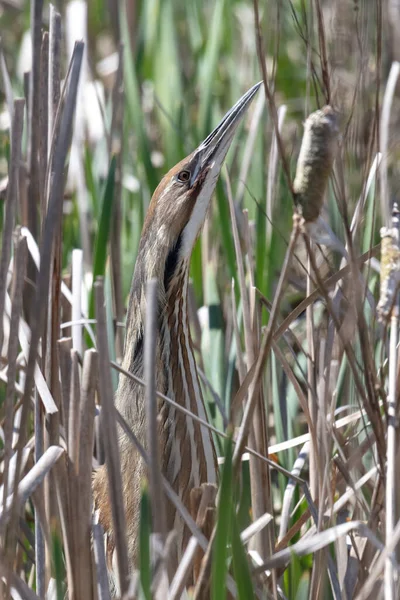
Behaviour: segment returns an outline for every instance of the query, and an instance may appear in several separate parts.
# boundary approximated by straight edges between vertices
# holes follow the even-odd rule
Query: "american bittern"
[[[193,246],[200,233],[221,168],[237,127],[261,84],[257,84],[250,89],[225,116],[220,123],[198,148],[166,174],[154,192],[142,231],[129,300],[123,367],[139,377],[143,377],[143,341],[146,303],[145,290],[147,281],[156,277],[159,291],[159,329],[157,353],[157,389],[205,420],[206,416],[190,335],[187,306],[189,267]],[[172,408],[166,403],[159,405],[160,417],[160,441],[163,473],[185,505],[189,509],[190,490],[206,482],[217,483],[217,463],[215,449],[210,431]],[[128,551],[131,564],[135,564],[138,544],[137,533],[142,480],[145,476],[145,466],[125,435],[121,434],[120,441],[121,464],[126,512]],[[128,378],[121,375],[116,396],[116,406],[143,445],[146,441],[144,390]],[[95,504],[108,539],[108,556],[111,561],[114,548],[111,513],[108,497],[105,467],[101,467],[95,475],[93,487]],[[167,508],[167,530],[175,529],[178,535],[177,556],[181,556],[187,537],[183,521],[170,503]]]

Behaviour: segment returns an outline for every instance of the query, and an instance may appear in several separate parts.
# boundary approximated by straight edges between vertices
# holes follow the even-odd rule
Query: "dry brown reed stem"
[[[72,253],[72,321],[79,322],[82,315],[82,297],[81,299],[83,272],[83,251],[80,249],[74,249]],[[78,323],[71,326],[72,334],[73,347],[77,350],[80,355],[82,355],[83,345],[83,339],[82,334],[83,328],[81,324]]]
[[[5,214],[2,235],[2,248],[0,262],[0,315],[4,314],[5,299],[7,280],[7,276],[11,254],[12,236],[14,226],[18,197],[18,185],[21,156],[21,145],[24,117],[24,111],[25,103],[24,99],[15,99],[13,107],[11,134],[11,145],[10,166],[5,208]],[[0,319],[0,349],[2,348],[4,336],[3,327],[3,319]]]
[[[31,14],[32,65],[29,80],[28,126],[28,156],[29,180],[28,197],[29,195],[28,210],[28,227],[35,239],[38,239],[38,229],[37,212],[40,205],[40,174],[38,158],[39,157],[40,135],[40,76],[41,54],[42,32],[41,33],[42,21],[43,0],[30,0]]]
[[[243,324],[247,362],[247,371],[255,361],[258,342],[252,323],[249,296],[246,284],[243,260],[229,176],[225,167],[226,181],[232,228],[238,271],[238,275],[243,311]],[[266,512],[271,512],[271,502],[270,475],[267,465],[261,463],[251,456],[250,461],[250,477],[253,519],[257,519]],[[264,456],[268,455],[267,420],[262,389],[258,393],[253,419],[249,434],[251,446]],[[273,552],[273,537],[272,528],[268,527],[259,534],[255,539],[258,552],[262,558],[268,556]],[[254,394],[254,384],[250,384],[249,397]]]
[[[210,537],[208,546],[203,559],[200,572],[196,583],[193,595],[193,600],[203,600],[203,598],[207,598],[210,596],[209,589],[210,584],[211,564],[212,554],[213,548],[216,532],[216,525]]]
[[[326,298],[329,288],[351,273],[351,265],[347,265],[326,280],[320,278],[316,288],[312,293],[299,303],[293,311],[278,325],[273,337],[275,341],[279,340],[285,332],[290,326],[307,307],[321,297]],[[256,368],[256,362],[247,374],[232,402],[235,404],[241,404],[246,396],[250,384],[253,379]],[[379,255],[379,251],[380,245],[377,245],[372,248],[360,256],[355,259],[355,263],[360,266],[370,259]],[[354,357],[350,349],[350,364],[353,371],[355,367]],[[356,384],[360,387],[360,379],[356,372]],[[358,388],[364,399],[363,387]],[[336,326],[338,322],[336,318]]]
[[[315,5],[317,16],[317,21],[318,35],[320,58],[321,67],[322,79],[325,89],[325,93],[326,103],[330,103],[331,96],[330,83],[330,77],[327,53],[325,30],[324,22],[323,13],[320,0],[315,0]]]
[[[8,340],[8,364],[6,393],[4,407],[5,418],[4,427],[3,488],[3,515],[6,509],[8,496],[8,487],[10,472],[10,462],[12,455],[12,444],[14,424],[14,390],[17,372],[18,338],[19,321],[22,310],[22,295],[27,256],[26,239],[21,237],[18,229],[14,236],[14,249],[15,247],[12,291],[11,295],[12,307]],[[5,568],[8,573],[12,572],[13,552],[13,546],[15,542],[14,534],[8,535],[9,539],[6,539],[6,523],[1,523],[0,528],[0,542]],[[6,593],[4,597],[9,598],[9,580],[7,579],[5,592],[1,584],[2,593]]]
[[[123,44],[120,44],[118,52],[118,67],[115,77],[115,81],[112,93],[112,105],[113,109],[112,113],[111,128],[109,139],[109,156],[116,155],[116,159],[112,224],[110,246],[111,257],[114,311],[115,318],[118,323],[124,321],[124,302],[122,290],[121,234],[122,228],[121,198],[122,190],[122,163],[124,136],[123,137],[124,105],[123,68],[124,52]],[[123,349],[123,332],[121,328],[117,328],[116,333],[116,350],[117,360],[122,359]]]
[[[396,395],[397,361],[398,351],[397,353],[399,321],[399,308],[398,301],[392,311],[390,328],[389,371],[389,380],[387,405],[387,451],[386,474],[386,503],[385,507],[386,529],[385,537],[387,546],[391,538],[397,521],[398,513],[396,505],[398,485],[396,483],[396,451],[398,426],[396,422],[397,416]],[[396,558],[395,552],[388,555],[385,566],[385,581],[384,585],[385,593],[385,600],[395,600],[395,594],[396,576],[394,566]]]
[[[60,385],[58,376],[59,372],[58,356],[56,349],[59,336],[61,318],[61,222],[53,242],[52,258],[49,277],[50,281],[47,306],[47,317],[42,337],[42,369],[58,410],[60,409]],[[60,419],[59,412],[55,412],[52,416],[48,416],[46,424],[48,445],[58,443]],[[50,491],[47,500],[50,512],[50,519],[56,515],[56,503],[55,494]],[[47,208],[47,199],[45,195],[45,184],[43,180],[43,186],[41,190],[43,194],[42,201],[43,215]],[[46,169],[43,174],[47,174],[47,155],[43,153],[41,169]],[[43,126],[43,135],[47,134],[48,122],[45,127]],[[47,105],[48,85],[45,99]],[[55,487],[50,484],[50,488]]]
[[[96,587],[98,600],[111,600],[107,571],[107,567],[104,549],[104,531],[101,525],[95,522],[92,527],[93,537],[93,546],[94,560],[96,568]]]
[[[280,134],[278,113],[276,107],[273,93],[269,86],[266,62],[266,54],[264,50],[264,44],[259,16],[259,7],[258,0],[253,0],[256,40],[256,46],[258,59],[263,79],[265,95],[267,100],[269,111],[274,127],[276,137],[276,141],[282,165],[288,188],[291,193],[294,201],[295,197],[291,178],[289,165],[286,158],[283,142]]]
[[[69,490],[68,499],[68,528],[72,567],[73,578],[73,582],[69,582],[69,596],[71,600],[75,597],[81,597],[80,580],[78,577],[80,559],[78,541],[81,524],[79,518],[79,497],[78,493],[79,459],[79,447],[80,433],[79,429],[80,399],[80,384],[78,354],[73,348],[71,351],[71,374],[70,397],[68,421],[69,419],[67,447],[68,451],[67,474],[67,482]]]
[[[308,254],[310,258],[311,266],[319,288],[324,298],[327,308],[335,327],[338,336],[346,353],[348,361],[354,380],[355,385],[359,395],[358,400],[361,408],[364,407],[371,422],[371,425],[377,440],[378,452],[379,461],[383,470],[385,450],[383,441],[385,437],[381,435],[382,424],[379,406],[374,403],[370,403],[367,397],[361,376],[359,372],[357,361],[354,350],[342,329],[341,324],[339,320],[328,291],[321,279],[314,255],[312,251],[308,235],[305,232],[304,238]],[[350,271],[352,266],[350,263]]]
[[[46,209],[45,184],[47,168],[48,152],[48,108],[49,52],[49,35],[47,31],[43,33],[40,60],[40,78],[39,101],[39,179],[40,201],[40,214],[45,214]]]
[[[314,425],[311,419],[309,408],[306,397],[299,382],[283,352],[276,341],[283,337],[287,344],[290,351],[293,345],[301,345],[300,342],[292,331],[287,329],[278,336],[275,332],[273,340],[273,348],[289,381],[290,381],[296,391],[300,406],[306,418],[307,424],[309,428],[311,439],[315,440],[316,435]],[[257,292],[261,299],[261,303],[267,307],[268,311],[270,311],[273,305],[257,290]],[[307,380],[306,383],[309,391],[313,392]]]
[[[241,208],[246,187],[246,183],[249,171],[252,164],[254,148],[259,130],[259,126],[261,118],[262,117],[265,105],[265,98],[262,94],[258,94],[256,100],[254,110],[252,113],[247,137],[240,168],[235,198],[235,205]]]
[[[3,479],[4,483],[3,492],[3,510],[5,506],[8,495],[9,462],[12,454],[13,421],[14,417],[14,388],[16,383],[18,346],[18,334],[19,322],[22,309],[22,292],[26,266],[27,254],[27,249],[26,238],[21,237],[20,232],[16,231],[14,241],[14,259],[13,280],[11,296],[12,308],[10,324],[8,347],[8,360],[7,381],[4,410],[4,458]],[[3,536],[4,532],[1,530],[0,535]]]
[[[276,134],[274,129],[272,136],[269,159],[268,170],[266,204],[266,213],[268,217],[266,225],[267,242],[270,242],[272,234],[272,217],[276,200],[278,196],[279,185],[277,185],[278,181],[278,164],[279,157]],[[287,106],[283,105],[278,108],[277,114],[278,116],[278,124],[279,132],[281,132],[286,114],[287,110]]]
[[[83,48],[82,44],[77,44],[74,52],[64,88],[63,105],[57,116],[58,134],[53,140],[51,152],[49,158],[51,177],[46,173],[46,184],[47,212],[42,233],[41,254],[41,264],[35,301],[35,318],[32,322],[31,335],[31,342],[26,376],[24,402],[22,407],[21,424],[21,438],[19,442],[17,457],[17,465],[23,443],[29,409],[30,393],[33,383],[37,348],[39,340],[43,333],[49,289],[49,281],[53,279],[51,275],[51,267],[53,243],[55,232],[59,229],[61,221],[64,179],[64,165],[69,147],[79,74]],[[54,417],[50,431],[49,444],[58,441],[58,417]],[[53,490],[49,504],[51,514],[56,515],[56,500],[54,492],[54,485],[47,488]],[[43,576],[40,575],[39,587],[43,587]],[[58,313],[52,311],[53,317]],[[57,369],[53,369],[53,374]]]
[[[395,550],[400,541],[400,520],[398,520],[392,534],[390,540],[382,550],[377,555],[374,563],[366,573],[368,574],[367,578],[363,581],[359,591],[354,600],[368,600],[372,597],[376,597],[377,580],[378,582],[382,571],[388,558]],[[370,595],[375,592],[374,596]]]
[[[61,61],[61,46],[62,40],[61,15],[57,12],[52,4],[50,4],[49,42],[49,67],[48,90],[48,149],[50,149],[53,132],[53,128],[60,98]]]
[[[75,482],[77,493],[77,513],[75,517],[78,524],[77,546],[79,559],[77,569],[80,592],[80,598],[93,598],[93,582],[90,576],[92,569],[91,546],[91,529],[92,505],[91,482],[93,448],[94,434],[95,396],[98,380],[98,355],[96,350],[90,349],[85,352],[83,360],[79,407],[80,411],[79,420],[79,457],[78,472]]]
[[[22,457],[22,451],[25,444],[27,426],[30,409],[31,395],[34,383],[37,353],[39,340],[43,330],[45,308],[47,304],[50,274],[50,269],[54,234],[59,226],[61,219],[62,209],[65,159],[69,148],[79,75],[83,49],[83,44],[77,43],[71,62],[69,71],[64,88],[64,100],[62,109],[58,114],[59,125],[57,138],[53,139],[52,152],[54,172],[51,182],[47,181],[47,188],[49,192],[48,210],[45,219],[41,247],[41,263],[37,281],[36,297],[33,303],[35,318],[32,322],[29,355],[27,363],[24,396],[22,402],[20,425],[20,432],[17,445],[16,464],[16,473],[20,473]],[[13,514],[12,519],[13,523],[17,516],[18,504],[16,501],[13,506]],[[14,482],[14,495],[15,499],[18,486],[18,475]]]
[[[65,439],[68,440],[69,430],[69,414],[70,396],[71,374],[71,360],[72,338],[62,338],[57,341],[58,359],[60,367],[61,395],[61,421],[64,427],[64,431]]]
[[[386,481],[385,515],[386,523],[385,531],[386,545],[389,543],[398,518],[398,512],[396,504],[397,489],[396,480],[396,453],[398,425],[396,421],[398,412],[396,400],[397,396],[396,388],[397,384],[398,354],[397,346],[398,342],[399,316],[399,291],[400,249],[400,214],[396,202],[393,207],[391,222],[391,229],[382,228],[381,233],[382,239],[380,300],[377,308],[378,316],[381,321],[387,321],[390,316],[390,332],[388,390],[387,400]],[[385,600],[394,600],[396,581],[394,566],[396,557],[394,553],[388,555],[385,565],[384,588]]]
[[[43,481],[45,477],[64,453],[64,449],[59,446],[52,446],[46,450],[42,456],[17,485],[14,493],[8,497],[5,510],[0,514],[0,527],[6,523],[10,523],[15,509],[15,505],[22,506],[26,501]]]
[[[47,180],[47,187],[49,195],[48,209],[46,214],[41,247],[41,256],[40,269],[38,277],[36,295],[34,303],[36,319],[32,322],[30,348],[26,374],[23,414],[24,418],[21,419],[21,433],[23,433],[25,425],[32,387],[34,382],[34,373],[38,343],[43,327],[44,308],[47,302],[53,241],[55,233],[61,220],[62,210],[65,159],[69,148],[79,75],[83,51],[82,43],[77,43],[71,62],[69,71],[64,88],[63,106],[58,113],[58,135],[53,139],[52,150],[53,175],[51,181]]]
[[[42,343],[47,350],[42,353],[45,357],[45,376],[58,410],[54,415],[48,415],[46,419],[46,445],[58,443],[59,435],[61,407],[61,387],[59,379],[59,358],[57,350],[61,321],[61,272],[62,268],[61,247],[61,221],[55,232],[50,270],[50,281],[48,297],[48,317],[46,325],[46,332],[42,337]],[[43,61],[42,68],[46,70],[47,76],[42,75],[42,79],[46,82],[41,91],[41,101],[44,105],[41,109],[41,142],[43,148],[40,158],[41,177],[43,174],[43,184],[41,188],[41,199],[42,215],[46,212],[49,198],[46,192],[46,182],[48,178],[48,166],[52,159],[50,153],[55,115],[58,108],[60,96],[61,29],[61,18],[51,5],[50,10],[49,38],[47,44],[47,60]],[[46,483],[45,490],[48,518],[53,522],[57,522],[58,514],[56,485],[54,479],[55,475],[51,473]]]
[[[365,524],[358,521],[351,521],[330,528],[311,536],[304,538],[290,547],[280,551],[275,554],[263,564],[254,568],[253,573],[258,574],[268,569],[275,568],[286,567],[292,559],[294,553],[299,557],[316,552],[327,547],[343,536],[347,535],[352,531],[357,531],[362,535],[366,536],[369,540],[373,541],[376,547],[381,551],[382,545]]]
[[[195,556],[198,550],[198,542],[196,537],[192,536],[189,541],[183,556],[180,562],[169,587],[168,594],[168,600],[179,600],[184,592],[187,581],[192,571],[192,567]]]
[[[0,41],[0,69],[5,96],[8,111],[11,116],[13,114],[14,96],[13,90],[5,59],[4,54],[2,48],[1,39]]]
[[[317,436],[318,426],[318,401],[316,401],[315,385],[316,381],[316,369],[314,335],[315,331],[313,313],[313,306],[309,305],[306,310],[306,327],[307,349],[307,358],[308,412],[310,419],[310,423],[315,433],[310,449],[309,458],[309,478],[310,490],[313,500],[320,498],[319,489],[320,476],[318,446]],[[315,573],[321,573],[325,571],[320,563],[321,561],[321,553],[318,553],[312,570],[311,591],[315,591]],[[307,275],[306,286],[307,296],[311,294],[312,286],[310,260],[308,257],[307,266]],[[316,212],[315,218],[317,218],[321,209],[323,200],[323,194],[318,198],[319,205],[313,207]],[[301,150],[297,166],[298,171],[301,163]],[[305,136],[303,136],[302,151],[305,145],[304,142]],[[304,209],[300,203],[299,207],[301,211]],[[304,208],[310,208],[307,202]],[[301,175],[305,179],[302,171]],[[310,180],[311,186],[312,190],[312,184]]]
[[[21,157],[21,146],[25,101],[21,99],[15,99],[12,118],[10,167],[5,209],[4,225],[2,235],[2,250],[0,262],[0,353],[4,342],[3,319],[7,289],[7,277],[11,254],[12,240],[18,197],[18,185]],[[16,375],[16,357],[18,350],[18,325],[21,309],[16,297],[16,307],[12,306],[11,322],[13,339],[9,338],[8,353],[12,355],[13,361],[11,369],[8,374],[8,388],[6,392],[6,409],[9,421],[7,425],[8,433],[7,445],[8,461],[11,457],[11,452],[13,421],[13,391]],[[0,527],[2,535],[1,545],[5,554],[5,568],[7,572],[11,572],[12,564],[14,557],[16,536],[15,527],[9,527],[6,533],[4,527]],[[17,507],[12,516],[12,526],[16,523],[17,515]],[[9,598],[9,584],[7,580],[5,593],[5,597]],[[14,481],[14,493],[18,479],[16,474]],[[13,283],[18,275],[15,271]],[[14,285],[13,294],[18,291]],[[19,260],[21,261],[23,252],[22,250]],[[18,467],[15,472],[19,474]],[[6,502],[6,494],[3,501]],[[23,267],[23,263],[19,265]]]
[[[253,394],[249,397],[245,407],[244,413],[237,438],[233,456],[233,464],[235,472],[237,473],[241,462],[241,457],[245,447],[252,420],[260,382],[272,344],[274,331],[278,317],[280,303],[283,292],[285,288],[288,271],[289,266],[300,231],[300,224],[298,215],[295,212],[294,219],[293,228],[282,269],[276,290],[267,330],[263,336],[259,353],[256,361],[252,378],[254,382]],[[248,388],[250,382],[246,379],[238,393],[242,395],[247,392]]]
[[[103,282],[99,279],[95,283],[95,300],[97,323],[97,341],[99,356],[99,393],[102,410],[101,419],[101,426],[105,450],[110,501],[112,510],[113,534],[117,559],[117,573],[121,594],[127,592],[129,585],[129,567],[126,536],[126,528],[125,509],[123,497],[121,469],[117,431],[116,412],[114,404],[110,367],[105,311]]]
[[[162,487],[162,477],[160,459],[159,434],[156,388],[156,355],[158,324],[158,287],[156,279],[152,279],[147,283],[146,292],[146,315],[144,349],[144,378],[146,383],[145,394],[147,425],[147,435],[149,462],[149,476],[153,531],[161,535],[163,544],[167,535],[164,495]]]
[[[300,302],[296,307],[282,322],[277,328],[274,336],[274,340],[279,340],[284,333],[306,308],[317,300],[323,295],[319,286],[314,291]],[[351,265],[347,265],[322,282],[324,287],[328,290],[351,273]],[[372,258],[379,256],[380,244],[378,244],[366,252],[356,259],[357,264],[359,267]]]

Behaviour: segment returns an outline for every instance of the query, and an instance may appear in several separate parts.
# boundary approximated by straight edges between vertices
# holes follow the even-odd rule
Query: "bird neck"
[[[158,295],[159,329],[157,338],[156,365],[157,390],[203,419],[207,420],[205,408],[199,381],[189,328],[188,305],[189,261],[175,265],[173,276],[166,280],[167,288],[163,286]],[[159,406],[159,414],[162,427],[166,432],[165,461],[165,470],[170,473],[171,482],[177,477],[177,473],[181,468],[186,472],[192,486],[197,486],[206,481],[216,482],[216,457],[213,441],[209,431],[161,400]],[[145,282],[140,287],[134,277],[131,293],[123,367],[139,377],[143,378],[143,340],[145,316]],[[116,405],[137,435],[144,439],[145,418],[144,389],[122,375],[116,398]]]

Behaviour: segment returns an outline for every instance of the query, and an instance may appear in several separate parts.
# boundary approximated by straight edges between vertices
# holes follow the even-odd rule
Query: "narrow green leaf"
[[[102,205],[99,225],[96,237],[94,249],[93,270],[93,280],[92,289],[90,294],[89,307],[89,318],[94,318],[94,284],[97,276],[104,276],[108,252],[108,244],[111,230],[112,214],[116,161],[115,156],[112,157],[105,188]]]
[[[232,523],[232,546],[233,568],[238,594],[239,600],[250,600],[254,598],[254,593],[249,564],[246,553],[241,540],[237,520],[233,514]]]
[[[128,27],[127,20],[124,15],[125,3],[121,2],[120,20],[121,26],[121,35],[125,50],[124,53],[124,83],[125,87],[127,115],[131,125],[134,129],[139,157],[138,164],[142,162],[146,175],[146,179],[151,193],[153,193],[158,183],[157,175],[150,158],[150,149],[144,127],[145,121],[141,105],[139,84],[137,78],[136,67],[131,48],[131,42]]]
[[[52,535],[52,559],[53,573],[56,584],[56,596],[57,600],[63,600],[65,596],[65,584],[64,586],[65,574],[64,559],[63,555],[62,542],[56,530],[53,530]]]
[[[100,208],[98,200],[99,196],[99,190],[96,184],[95,179],[93,173],[93,165],[92,154],[87,147],[85,147],[84,156],[84,165],[86,184],[88,190],[92,200],[92,210],[94,218],[97,219],[99,218]]]
[[[217,0],[211,20],[211,25],[205,54],[201,66],[199,77],[199,86],[202,91],[199,109],[200,137],[205,137],[211,127],[212,87],[215,81],[215,72],[218,64],[219,54],[219,50],[224,37],[223,26],[223,20],[225,0]]]

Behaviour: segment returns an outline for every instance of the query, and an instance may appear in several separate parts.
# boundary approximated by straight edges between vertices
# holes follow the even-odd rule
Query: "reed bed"
[[[340,599],[399,598],[400,488],[397,484],[399,409],[399,274],[400,270],[397,130],[400,125],[398,42],[399,3],[289,0],[264,3],[217,0],[88,2],[78,0],[50,5],[42,0],[8,0],[0,3],[1,46],[0,183],[1,206],[0,311],[0,596],[8,599],[110,599],[103,532],[92,506],[91,471],[107,461],[119,580],[124,599],[235,598]],[[211,428],[219,456],[221,475],[215,510],[208,513],[200,493],[190,515],[160,473],[157,434],[157,391],[154,384],[155,287],[150,281],[145,346],[145,382],[121,369],[127,297],[146,208],[162,174],[198,145],[245,90],[261,78],[264,85],[230,151],[203,231],[192,255],[190,301],[191,331]],[[138,565],[128,565],[117,429],[123,428],[148,466],[148,480],[143,481]],[[143,448],[114,407],[113,398],[120,372],[146,387],[147,445]],[[177,506],[192,535],[177,572],[171,572],[168,559],[175,532],[166,531],[163,507],[167,497]],[[216,489],[206,485],[201,493],[209,499]]]

